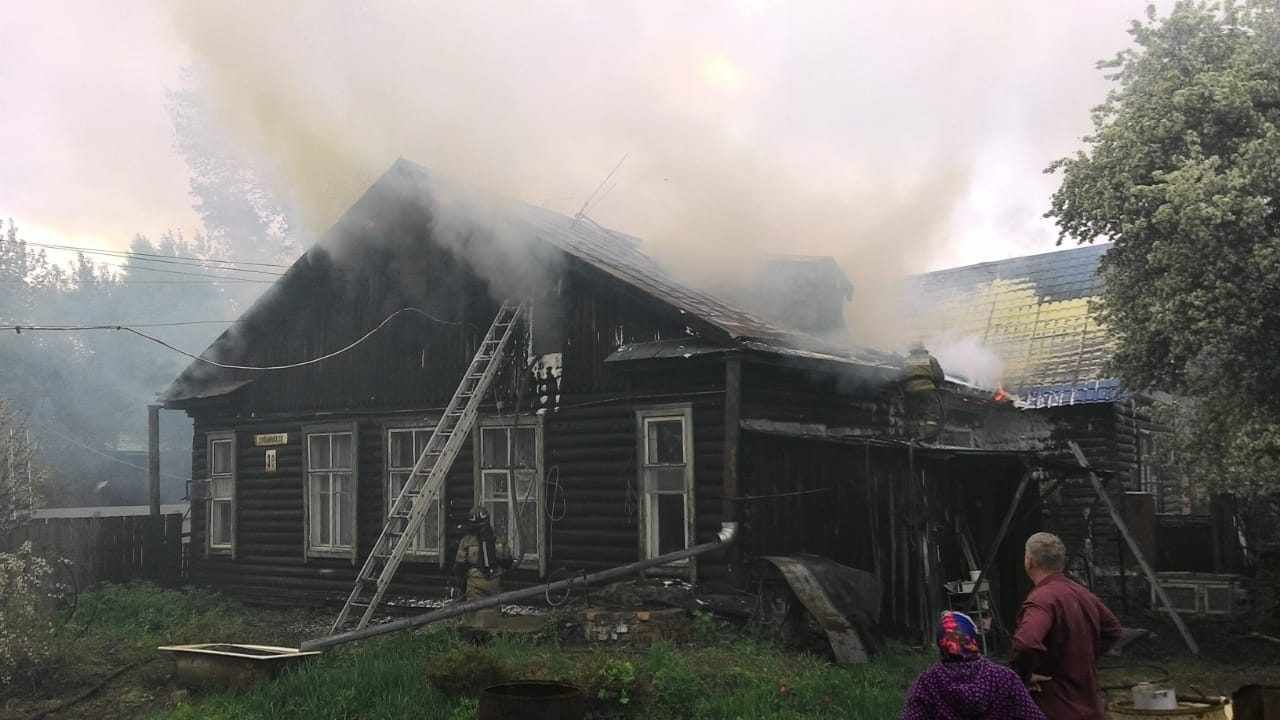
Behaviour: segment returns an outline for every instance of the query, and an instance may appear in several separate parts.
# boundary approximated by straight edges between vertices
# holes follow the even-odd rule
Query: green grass
[[[235,636],[244,625],[241,608],[214,593],[190,587],[177,590],[163,589],[145,581],[122,585],[106,584],[79,596],[75,612],[60,630],[60,636],[75,638],[75,644],[83,646],[105,646],[121,659],[134,660],[150,656],[157,645],[205,642],[211,637]]]
[[[627,654],[616,648],[600,649],[574,657],[559,648],[512,638],[497,638],[481,648],[472,647],[444,629],[378,638],[336,648],[301,668],[243,695],[217,694],[198,698],[154,717],[163,720],[289,718],[313,720],[358,718],[372,720],[412,717],[448,720],[475,717],[477,689],[488,683],[517,679],[548,679],[572,682],[585,690],[590,718],[841,718],[877,720],[898,715],[905,688],[930,658],[899,651],[861,668],[839,668],[817,659],[784,653],[766,644],[742,640],[689,647],[660,643],[643,653]]]

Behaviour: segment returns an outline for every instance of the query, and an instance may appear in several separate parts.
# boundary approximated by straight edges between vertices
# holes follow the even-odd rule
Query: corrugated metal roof
[[[1002,380],[1008,389],[1027,401],[1054,405],[1112,401],[1120,396],[1120,380],[1107,376],[1106,366],[1112,338],[1089,311],[1089,302],[1101,293],[1103,284],[1097,267],[1110,245],[1099,244],[939,271],[915,276],[911,315],[918,333],[924,337],[967,339],[996,352],[1003,364]]]

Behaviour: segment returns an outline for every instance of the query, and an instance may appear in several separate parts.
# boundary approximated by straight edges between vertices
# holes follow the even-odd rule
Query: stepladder
[[[356,629],[364,628],[373,616],[434,502],[440,496],[447,475],[475,423],[481,402],[494,382],[521,319],[526,314],[526,305],[508,302],[503,302],[444,411],[399,492],[390,504],[385,525],[356,576],[353,589],[331,629],[334,635],[354,620]]]

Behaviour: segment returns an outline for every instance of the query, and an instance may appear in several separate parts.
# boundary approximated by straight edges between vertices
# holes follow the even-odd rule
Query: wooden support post
[[[1097,475],[1089,467],[1087,460],[1079,446],[1074,440],[1068,440],[1068,444],[1080,466],[1086,470],[1090,481],[1104,507],[1105,507],[1153,588],[1193,655],[1200,655],[1200,649],[1164,589],[1159,583],[1154,571],[1148,563],[1141,550],[1110,498],[1106,493]]]
[[[149,462],[148,466],[150,505],[150,515],[153,520],[159,520],[161,507],[160,498],[160,476],[159,417],[160,405],[148,405],[148,438]]]
[[[150,508],[150,516],[144,525],[142,555],[142,569],[145,578],[155,580],[160,566],[158,561],[162,550],[162,538],[160,490],[159,405],[148,405],[148,465]]]
[[[737,522],[738,503],[734,501],[739,497],[739,469],[741,442],[741,412],[742,360],[737,357],[728,357],[725,366],[725,406],[723,458],[724,471],[722,493],[723,497],[722,512],[724,522]]]
[[[980,607],[980,589],[994,563],[999,549],[1011,525],[1022,498],[1032,478],[1032,472],[1030,467],[1026,467],[1014,496],[1004,515],[1000,526],[996,535],[988,549],[978,577],[974,584],[972,596],[975,609]],[[992,616],[996,617],[996,610],[992,607]]]

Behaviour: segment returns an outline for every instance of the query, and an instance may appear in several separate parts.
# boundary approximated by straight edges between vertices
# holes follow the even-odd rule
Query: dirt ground
[[[1280,643],[1249,636],[1256,628],[1232,623],[1192,623],[1191,630],[1201,647],[1201,656],[1193,656],[1172,624],[1160,618],[1152,617],[1125,625],[1149,628],[1154,635],[1134,643],[1122,655],[1104,658],[1100,665],[1101,682],[1113,699],[1126,698],[1130,686],[1143,681],[1169,683],[1181,694],[1230,695],[1240,687],[1252,683],[1280,686]],[[189,696],[173,682],[172,660],[157,656],[118,675],[90,697],[62,711],[46,715],[51,720],[75,720],[144,718]],[[298,609],[254,608],[248,615],[248,627],[243,637],[209,639],[213,641],[239,642],[297,647],[301,641],[326,634],[331,617],[329,612]],[[107,657],[102,671],[64,686],[42,687],[39,700],[14,700],[0,708],[0,720],[28,720],[36,711],[49,707],[52,699],[67,700],[87,690],[117,669]],[[1280,637],[1280,629],[1267,628],[1262,633]]]

